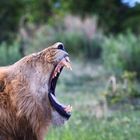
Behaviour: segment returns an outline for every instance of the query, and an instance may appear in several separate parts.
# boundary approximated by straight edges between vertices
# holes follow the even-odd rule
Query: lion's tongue
[[[66,57],[64,58],[59,62],[54,71],[53,74],[52,78],[56,77],[58,72],[59,74],[61,69],[63,67],[69,68],[68,69],[72,70],[72,68],[70,62],[69,57]]]

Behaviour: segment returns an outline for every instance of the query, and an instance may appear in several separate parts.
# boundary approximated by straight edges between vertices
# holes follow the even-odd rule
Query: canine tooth
[[[57,75],[57,71],[55,74],[55,78]]]
[[[58,73],[60,73],[60,68],[58,68]]]
[[[57,73],[60,73],[60,68],[61,68],[60,64],[59,64],[56,69]]]
[[[61,64],[60,62],[60,68],[64,67],[63,66],[63,60]]]
[[[65,58],[69,63],[70,61],[69,57],[65,57]]]
[[[69,68],[72,72],[72,68],[70,64],[69,63]]]
[[[66,67],[71,70],[72,70],[72,68],[70,64],[71,63],[67,63]]]
[[[67,63],[64,59],[64,61],[62,61],[64,66],[71,70],[72,70],[71,64],[68,62]]]
[[[58,73],[54,72],[52,78],[55,78],[57,74]]]
[[[57,73],[60,73],[60,69],[57,69]]]

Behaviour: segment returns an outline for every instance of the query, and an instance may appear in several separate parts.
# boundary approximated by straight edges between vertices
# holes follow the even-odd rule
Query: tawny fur
[[[61,50],[57,50],[57,44],[54,45],[38,53],[33,54],[25,57],[11,66],[4,67],[0,67],[0,140],[42,140],[52,120],[52,114],[53,110],[49,102],[47,94],[48,94],[48,89],[49,79],[52,72],[54,68],[54,66],[57,62],[65,53]]]

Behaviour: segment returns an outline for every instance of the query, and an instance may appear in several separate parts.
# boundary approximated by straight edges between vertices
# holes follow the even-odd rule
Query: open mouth
[[[65,67],[71,70],[72,70],[70,63],[69,57],[67,56],[65,56],[56,66],[53,71],[51,75],[50,82],[49,94],[48,95],[51,105],[59,114],[67,119],[69,119],[70,115],[71,117],[72,106],[68,105],[65,105],[59,102],[56,97],[55,91],[58,78],[64,66]]]

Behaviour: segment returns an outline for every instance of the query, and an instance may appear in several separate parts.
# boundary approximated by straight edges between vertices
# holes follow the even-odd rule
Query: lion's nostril
[[[64,45],[63,44],[59,44],[58,47],[58,49],[64,50]]]

